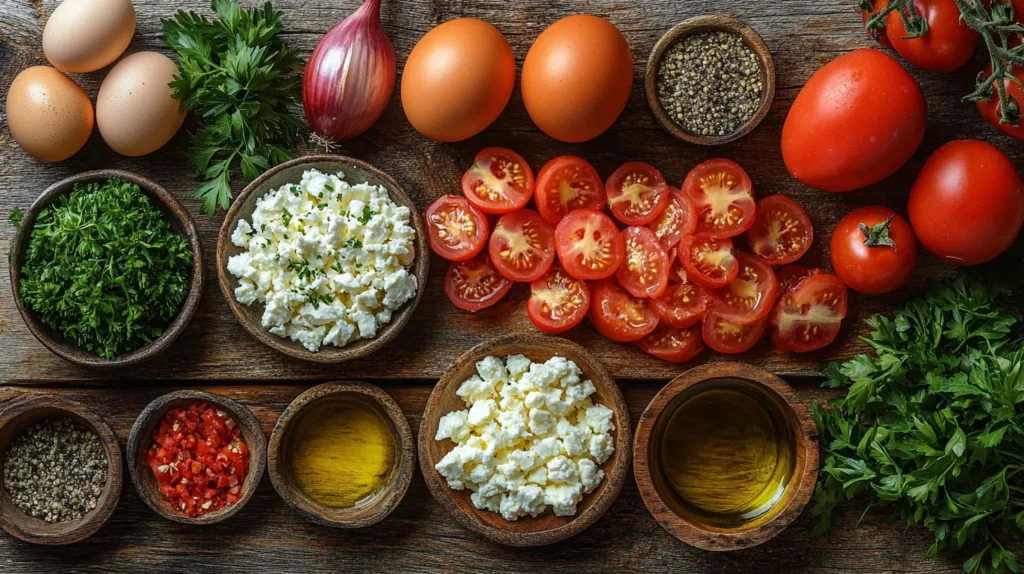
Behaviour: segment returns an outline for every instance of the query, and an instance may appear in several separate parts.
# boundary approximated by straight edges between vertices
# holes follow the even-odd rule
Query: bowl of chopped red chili
[[[261,424],[247,407],[229,398],[195,390],[181,390],[162,395],[150,403],[141,413],[132,428],[128,442],[130,476],[142,500],[158,514],[172,521],[189,524],[212,524],[228,518],[241,510],[253,494],[265,470],[266,440]]]

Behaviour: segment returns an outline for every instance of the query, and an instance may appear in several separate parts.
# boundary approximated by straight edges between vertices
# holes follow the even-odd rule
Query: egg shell
[[[98,70],[114,62],[128,46],[135,32],[136,16],[131,0],[64,0],[53,12],[46,24],[43,34],[43,51],[51,64],[61,70],[74,73],[83,73]]]
[[[439,141],[450,142],[464,140],[482,131],[498,117],[509,101],[515,84],[515,59],[510,45],[500,31],[492,25],[477,19],[462,18],[446,22],[429,31],[416,45],[409,56],[402,74],[401,93],[402,105],[411,124],[426,137]]]
[[[15,77],[7,93],[6,112],[8,126],[15,141],[31,156],[44,161],[61,161],[73,155],[83,147],[91,134],[94,123],[94,110],[88,96],[80,86],[60,71],[47,66],[34,66],[24,70]]]
[[[168,85],[178,71],[177,65],[168,57],[156,52],[139,52],[123,59],[112,68],[102,83],[97,97],[96,112],[97,125],[105,142],[118,153],[128,156],[140,156],[153,152],[167,143],[176,133],[185,119],[186,113],[179,109],[180,102],[172,97],[173,91]]]
[[[633,57],[627,42],[619,30],[607,20],[592,15],[577,15],[564,18],[549,26],[532,45],[523,64],[522,75],[522,91],[524,103],[531,118],[540,129],[553,138],[567,142],[583,142],[598,136],[609,128],[624,110],[632,89],[633,77]]]

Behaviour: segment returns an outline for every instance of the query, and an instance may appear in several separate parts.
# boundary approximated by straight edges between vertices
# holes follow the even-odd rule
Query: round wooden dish
[[[769,48],[759,35],[750,27],[741,21],[730,17],[717,15],[705,15],[691,18],[679,23],[662,36],[655,45],[648,59],[645,75],[645,87],[648,103],[660,125],[668,132],[679,139],[693,144],[710,146],[726,144],[745,136],[761,123],[770,109],[774,99],[776,78],[773,60]],[[658,97],[657,88],[657,72],[663,58],[668,49],[686,36],[703,31],[721,31],[737,33],[741,36],[747,45],[755,54],[762,72],[763,80],[760,104],[751,118],[732,133],[724,136],[702,136],[690,133],[674,122],[665,111]]]
[[[14,240],[9,263],[11,284],[16,305],[30,332],[53,353],[76,364],[93,367],[120,367],[139,363],[151,359],[166,350],[185,329],[198,306],[202,294],[204,279],[203,271],[204,267],[200,241],[191,217],[183,206],[164,188],[151,180],[130,172],[112,169],[105,169],[81,173],[55,183],[43,192],[26,213]],[[157,339],[138,349],[111,359],[104,359],[79,347],[70,339],[41,322],[22,300],[20,293],[21,270],[36,218],[42,210],[50,205],[60,196],[71,191],[75,183],[87,183],[117,178],[139,185],[140,189],[167,218],[174,232],[187,238],[193,257],[189,280],[189,293],[177,315]]]
[[[241,510],[253,495],[264,473],[266,454],[266,440],[260,423],[247,407],[227,397],[196,390],[179,390],[161,396],[153,400],[140,414],[130,432],[127,448],[130,475],[133,483],[142,500],[152,509],[163,517],[176,522],[195,525],[213,524],[229,518]],[[205,401],[226,412],[237,424],[249,452],[248,472],[242,483],[241,497],[235,504],[193,518],[171,505],[161,493],[157,482],[146,461],[148,451],[152,443],[153,434],[168,411],[177,407],[186,407],[196,401]]]
[[[691,369],[675,378],[654,397],[640,418],[634,444],[634,474],[644,503],[657,522],[671,534],[683,542],[704,550],[727,551],[753,547],[769,540],[781,532],[799,515],[810,499],[817,481],[818,461],[817,429],[807,410],[789,386],[779,378],[760,368],[744,364],[726,362],[705,365]],[[677,406],[703,385],[720,380],[739,380],[762,392],[780,406],[794,435],[796,458],[792,478],[778,502],[765,514],[735,528],[719,528],[696,522],[676,511],[666,501],[674,496],[655,466],[653,452],[658,448],[659,418],[672,414]]]
[[[367,356],[381,348],[397,336],[411,318],[425,290],[428,276],[429,258],[426,235],[422,220],[413,201],[392,177],[367,163],[353,158],[335,155],[313,155],[295,159],[272,168],[248,185],[232,205],[226,215],[218,236],[216,255],[218,279],[221,290],[230,307],[245,330],[269,347],[294,358],[321,363],[338,363]],[[351,184],[367,182],[372,185],[382,185],[396,204],[408,207],[412,213],[410,224],[415,228],[415,260],[410,271],[418,278],[417,296],[395,312],[390,323],[380,328],[375,338],[355,341],[344,347],[323,346],[316,352],[309,351],[300,343],[273,335],[261,325],[264,305],[256,303],[246,306],[237,302],[234,292],[238,285],[237,278],[226,271],[229,258],[244,251],[232,243],[231,236],[240,219],[251,220],[257,201],[269,191],[288,183],[299,183],[304,170],[315,169],[325,173],[344,172],[346,181]]]
[[[279,419],[271,436],[268,454],[269,473],[274,487],[287,504],[308,520],[321,525],[338,528],[360,528],[379,523],[396,508],[405,495],[411,481],[416,457],[411,429],[401,409],[389,395],[376,386],[360,382],[333,382],[316,386],[299,395],[287,408]],[[331,508],[313,501],[297,485],[291,467],[292,433],[302,418],[313,407],[320,406],[340,397],[350,397],[362,400],[382,414],[389,421],[396,444],[395,463],[382,489],[350,508]]]
[[[608,509],[617,497],[625,480],[630,463],[631,424],[627,407],[618,386],[598,360],[584,348],[572,342],[558,337],[512,335],[485,342],[464,353],[444,374],[431,393],[421,421],[418,440],[420,466],[431,495],[463,526],[492,541],[505,545],[523,547],[552,544],[578,534],[596,522]],[[525,516],[513,522],[506,521],[500,514],[475,508],[470,499],[471,490],[456,491],[448,487],[446,480],[435,470],[436,463],[455,447],[451,440],[435,441],[439,419],[449,412],[465,409],[467,404],[455,393],[461,383],[476,373],[476,362],[488,356],[503,358],[520,353],[535,362],[542,362],[558,355],[575,362],[597,388],[592,400],[613,410],[615,452],[601,467],[606,476],[599,486],[580,501],[575,516],[557,517],[549,508],[537,517]]]
[[[97,531],[110,517],[119,501],[122,482],[122,458],[119,443],[113,431],[103,419],[79,403],[56,395],[25,395],[16,399],[0,415],[0,461],[4,460],[11,442],[24,428],[42,419],[53,417],[69,417],[97,435],[104,446],[108,462],[107,481],[96,507],[81,518],[59,523],[48,523],[43,520],[29,516],[14,504],[6,488],[0,488],[0,526],[10,534],[24,541],[37,544],[54,545],[70,544],[86,539]]]

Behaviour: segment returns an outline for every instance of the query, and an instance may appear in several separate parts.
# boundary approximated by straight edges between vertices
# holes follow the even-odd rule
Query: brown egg
[[[434,140],[450,142],[466,139],[482,131],[498,117],[509,101],[515,82],[515,60],[511,47],[499,30],[490,24],[477,19],[461,18],[444,23],[429,31],[416,45],[410,54],[402,74],[401,93],[402,105],[409,121],[420,133]]]
[[[522,94],[528,113],[538,127],[553,138],[567,142],[582,142],[600,135],[612,125],[624,109],[632,89],[633,75],[633,58],[627,42],[619,30],[608,21],[592,15],[574,15],[555,22],[540,35],[529,50],[522,69]]]
[[[136,15],[131,0],[63,0],[50,16],[43,31],[43,50],[50,63],[58,69],[75,73],[83,73],[98,70],[114,62],[128,46],[134,34],[136,23]]]
[[[15,77],[7,93],[6,112],[8,125],[15,141],[31,156],[44,161],[61,161],[73,155],[83,147],[91,134],[94,123],[94,111],[88,96],[75,82],[56,69],[45,66],[34,66],[24,70]]]
[[[177,65],[168,57],[156,52],[139,52],[123,59],[112,68],[101,85],[97,99],[96,116],[98,128],[105,142],[118,153],[128,156],[140,156],[153,152],[167,143],[181,127],[186,115],[179,107],[180,102],[172,97],[172,90],[168,85],[178,71]]]

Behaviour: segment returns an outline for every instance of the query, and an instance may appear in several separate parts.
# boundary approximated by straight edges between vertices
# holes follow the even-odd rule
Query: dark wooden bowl
[[[760,368],[740,363],[724,362],[696,367],[676,377],[653,398],[640,418],[634,442],[634,474],[644,503],[659,524],[680,541],[704,550],[727,551],[752,547],[766,542],[784,530],[803,510],[814,491],[818,473],[817,429],[807,410],[789,386],[779,378]],[[657,439],[652,440],[660,418],[671,414],[683,398],[690,395],[689,391],[706,383],[723,379],[740,380],[762,391],[780,405],[795,436],[796,458],[793,476],[781,498],[766,514],[736,528],[718,528],[696,522],[675,511],[666,502],[672,495],[654,467],[654,451],[658,448]]]
[[[168,520],[191,525],[205,525],[220,522],[232,516],[241,510],[253,495],[264,473],[266,456],[266,440],[260,423],[248,408],[230,398],[197,390],[179,390],[160,396],[148,404],[139,415],[130,432],[127,448],[130,476],[139,495],[150,508]],[[166,413],[173,408],[187,406],[196,401],[204,401],[216,406],[227,413],[237,424],[249,452],[248,472],[242,483],[241,497],[235,504],[192,518],[171,505],[160,492],[158,484],[146,461],[147,452],[152,444],[153,433],[157,430]]]
[[[392,177],[361,160],[337,155],[314,155],[299,158],[279,165],[269,170],[246,187],[227,212],[217,240],[216,259],[219,284],[222,292],[232,310],[245,330],[269,347],[294,358],[321,363],[338,363],[364,357],[380,349],[397,336],[409,321],[425,291],[429,266],[429,255],[423,222],[413,201]],[[367,183],[383,186],[396,204],[408,207],[412,213],[411,224],[415,230],[415,260],[411,272],[418,278],[417,296],[395,312],[390,323],[380,328],[375,338],[355,341],[344,347],[323,346],[316,352],[311,352],[299,343],[272,334],[261,325],[264,305],[256,303],[246,306],[237,302],[234,292],[238,285],[237,278],[227,272],[227,264],[230,257],[244,251],[232,243],[231,236],[240,219],[250,220],[258,199],[271,190],[288,183],[298,183],[305,170],[314,168],[326,173],[344,172],[349,183]]]
[[[559,337],[512,335],[498,338],[481,344],[464,353],[444,374],[430,395],[421,422],[418,440],[420,467],[432,496],[463,526],[492,541],[505,545],[523,547],[547,545],[572,537],[594,524],[608,509],[617,497],[624,483],[630,465],[631,424],[628,409],[617,385],[600,362],[583,347]],[[457,491],[450,488],[435,467],[436,463],[455,447],[451,440],[435,441],[439,419],[447,413],[467,408],[464,402],[456,393],[460,384],[476,372],[476,362],[488,356],[504,357],[521,354],[536,362],[560,356],[575,362],[597,388],[592,400],[613,410],[615,452],[601,467],[606,476],[599,486],[581,501],[574,516],[558,517],[549,509],[537,517],[525,516],[513,522],[506,521],[500,514],[475,508],[471,502],[469,490]]]
[[[725,144],[737,140],[752,131],[766,117],[774,100],[776,79],[773,59],[767,45],[753,29],[741,21],[730,17],[718,15],[705,15],[690,18],[678,24],[663,35],[653,48],[647,63],[645,75],[645,87],[648,103],[658,122],[665,130],[677,138],[692,144],[712,146]],[[725,31],[739,34],[756,56],[764,79],[762,87],[760,104],[752,117],[732,133],[724,136],[702,136],[690,133],[674,122],[665,111],[658,97],[657,88],[657,76],[658,68],[667,50],[685,36],[704,31]]]
[[[305,518],[320,525],[346,529],[367,527],[381,521],[395,509],[406,494],[414,471],[416,456],[412,434],[409,424],[397,403],[380,388],[366,383],[341,381],[318,385],[299,395],[287,408],[279,419],[271,436],[268,453],[268,467],[272,483],[285,502]],[[313,501],[298,486],[291,469],[290,460],[292,444],[291,434],[303,417],[311,408],[322,405],[343,396],[352,397],[362,400],[383,414],[389,422],[396,444],[395,463],[384,485],[378,492],[359,502],[352,508],[332,508]]]
[[[198,307],[203,292],[204,268],[200,241],[191,217],[185,208],[164,188],[151,180],[130,172],[112,169],[85,172],[56,182],[43,192],[26,213],[14,240],[9,261],[11,285],[17,307],[28,329],[44,346],[57,355],[76,364],[93,367],[121,367],[136,364],[151,359],[166,350],[185,329]],[[187,238],[193,257],[189,280],[189,293],[177,315],[156,340],[138,349],[111,359],[104,359],[79,347],[74,341],[44,324],[26,305],[20,295],[21,270],[36,218],[42,210],[50,205],[60,196],[71,191],[74,184],[104,180],[118,178],[138,185],[142,192],[154,201],[154,206],[164,213],[174,232]]]
[[[10,534],[26,542],[48,545],[60,545],[78,542],[94,534],[111,516],[119,501],[122,482],[122,456],[117,437],[103,418],[93,413],[80,403],[51,394],[41,395],[25,393],[10,404],[0,415],[0,466],[13,439],[26,427],[42,419],[53,417],[68,417],[95,433],[103,444],[108,461],[107,481],[96,507],[81,518],[60,523],[48,523],[40,519],[29,516],[14,504],[6,488],[0,488],[0,526]]]

